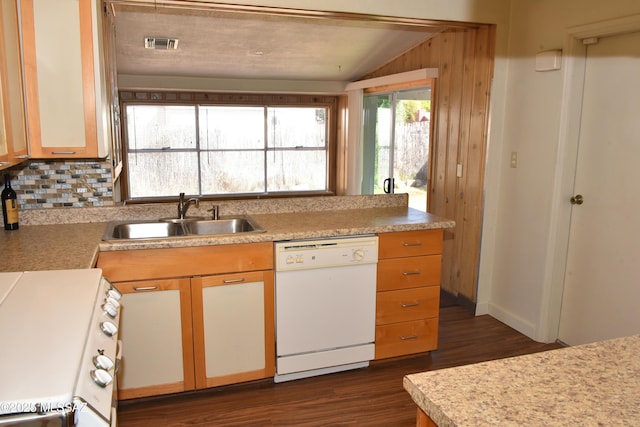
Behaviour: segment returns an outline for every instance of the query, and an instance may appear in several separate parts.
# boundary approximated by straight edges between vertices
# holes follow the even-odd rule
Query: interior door
[[[640,95],[640,32],[600,39],[598,43],[588,46],[578,155],[564,289],[559,330],[559,340],[574,345],[622,336],[640,333],[640,311],[638,307],[640,295],[640,223],[638,216],[640,205],[640,167],[640,124],[637,105]]]
[[[409,193],[409,206],[426,212],[427,204],[427,184],[430,141],[430,127],[431,87],[423,87],[412,89],[383,93],[374,93],[364,96],[363,163],[363,179],[362,194],[401,193]]]

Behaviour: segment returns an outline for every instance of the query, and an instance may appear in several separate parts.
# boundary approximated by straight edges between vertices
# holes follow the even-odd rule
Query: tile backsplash
[[[110,160],[90,160],[60,160],[30,161],[10,169],[12,187],[17,192],[19,209],[32,209],[70,207],[82,207],[113,206],[113,186],[111,166]]]

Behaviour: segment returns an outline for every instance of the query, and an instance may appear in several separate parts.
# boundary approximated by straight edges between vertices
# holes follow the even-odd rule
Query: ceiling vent
[[[179,41],[177,38],[155,37],[145,37],[145,49],[168,50],[177,50]]]

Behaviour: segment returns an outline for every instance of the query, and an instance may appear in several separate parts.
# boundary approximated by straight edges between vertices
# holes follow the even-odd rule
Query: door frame
[[[568,201],[573,194],[578,155],[582,104],[587,50],[583,41],[588,38],[613,36],[640,31],[640,14],[567,28],[564,45],[564,63],[563,88],[556,168],[554,172],[554,185],[552,189],[551,220],[547,243],[546,269],[543,283],[540,309],[534,339],[543,342],[554,342],[558,337],[560,318],[568,251],[572,206]]]
[[[390,111],[389,152],[388,156],[389,164],[386,173],[387,177],[391,180],[389,194],[395,194],[394,185],[395,178],[394,173],[396,157],[395,155],[396,141],[396,129],[397,109],[399,101],[398,94],[405,92],[414,92],[424,90],[428,90],[430,94],[429,101],[431,101],[431,109],[429,113],[429,133],[428,140],[429,146],[426,161],[428,168],[427,174],[428,178],[426,184],[426,193],[430,195],[431,176],[430,169],[434,144],[433,131],[433,121],[434,91],[435,79],[432,78],[400,85],[387,85],[383,87],[379,87],[369,88],[363,91],[363,95],[362,152],[362,161],[363,159],[361,182],[361,190],[360,194],[375,194],[373,193],[365,193],[365,185],[373,187],[371,191],[375,191],[375,173],[372,173],[369,181],[369,168],[376,163],[376,153],[367,153],[366,151],[372,147],[371,142],[365,143],[365,137],[369,135],[365,128],[372,123],[367,121],[367,106],[364,104],[368,96],[388,96],[391,105]],[[378,121],[377,116],[373,123],[377,126]],[[374,128],[374,138],[378,135]],[[428,204],[423,207],[427,212]],[[376,145],[374,140],[373,146]]]

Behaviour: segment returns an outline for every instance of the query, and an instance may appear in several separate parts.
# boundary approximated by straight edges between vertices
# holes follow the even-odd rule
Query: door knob
[[[584,201],[583,197],[581,194],[577,194],[577,195],[571,197],[570,199],[570,203],[573,205],[582,205]]]

